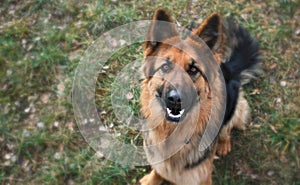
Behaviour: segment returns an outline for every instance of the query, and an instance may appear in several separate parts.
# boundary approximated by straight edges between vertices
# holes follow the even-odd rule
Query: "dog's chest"
[[[161,176],[176,185],[199,185],[209,177],[211,173],[212,168],[212,164],[211,157],[209,157],[194,167],[190,168],[186,168],[186,165],[192,161],[196,161],[201,155],[196,151],[198,151],[195,147],[196,143],[190,142],[188,143],[183,143],[184,147],[178,152],[172,156],[158,163],[151,165],[157,172]],[[155,155],[161,155],[167,147],[165,147],[162,145],[157,152],[148,153],[148,157],[158,157]],[[154,137],[153,133],[148,135],[148,138],[144,141],[148,144],[152,143],[155,139],[155,135]]]
[[[167,160],[163,162],[155,165],[153,165],[153,167],[157,172],[159,174],[165,179],[176,185],[198,185],[205,181],[210,175],[211,174],[211,170],[210,163],[206,162],[194,168],[190,169],[185,169],[183,165],[179,165],[173,166],[174,161]]]

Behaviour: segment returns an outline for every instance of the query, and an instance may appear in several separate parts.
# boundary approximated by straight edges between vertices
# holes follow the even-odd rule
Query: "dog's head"
[[[197,28],[193,30],[187,38],[181,39],[169,15],[163,9],[157,9],[153,16],[153,21],[149,29],[147,36],[147,40],[144,47],[144,55],[145,59],[143,67],[145,78],[142,95],[142,110],[146,118],[154,114],[160,114],[156,116],[163,116],[168,122],[179,122],[185,119],[189,119],[187,115],[197,105],[201,103],[210,103],[211,95],[210,88],[207,79],[210,70],[205,63],[208,57],[207,52],[212,52],[215,59],[220,63],[219,57],[221,53],[223,42],[222,26],[220,17],[216,14],[211,15]]]

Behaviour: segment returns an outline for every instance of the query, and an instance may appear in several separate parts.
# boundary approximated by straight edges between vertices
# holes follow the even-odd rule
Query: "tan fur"
[[[197,35],[200,35],[207,26],[209,22],[212,18],[218,18],[218,23],[219,21],[218,27],[218,31],[220,34],[213,48],[211,48],[213,53],[215,57],[217,62],[220,64],[220,63],[225,61],[228,54],[229,54],[227,49],[228,47],[228,41],[226,37],[226,33],[224,33],[225,29],[223,27],[223,23],[221,19],[218,14],[214,13],[204,20],[199,27],[193,30],[193,33]],[[204,36],[200,36],[203,41],[208,41],[206,40],[211,39]]]
[[[230,139],[231,131],[234,127],[235,128],[239,130],[245,130],[246,128],[246,124],[249,118],[250,114],[250,109],[248,104],[246,100],[243,96],[243,92],[240,92],[236,109],[232,118],[222,129],[220,133],[218,142],[217,153],[218,155],[223,156],[227,155],[231,150],[231,143]]]
[[[155,170],[152,170],[150,174],[144,176],[140,181],[141,184],[144,185],[157,185],[162,183],[164,179],[159,175],[157,173]]]
[[[147,121],[146,126],[149,130],[144,133],[144,145],[148,159],[153,169],[150,174],[144,176],[139,182],[143,185],[160,185],[164,179],[176,185],[212,185],[212,176],[213,160],[217,151],[219,155],[226,155],[231,151],[230,134],[233,127],[241,130],[245,130],[245,124],[249,116],[249,107],[241,92],[240,93],[236,110],[232,118],[228,124],[222,128],[217,143],[212,145],[212,148],[207,158],[193,168],[184,168],[188,164],[193,163],[203,155],[199,150],[199,143],[209,120],[216,124],[219,120],[214,117],[210,117],[212,107],[219,112],[224,111],[220,102],[225,97],[220,88],[212,92],[204,76],[199,75],[192,80],[188,77],[185,79],[180,70],[175,67],[172,72],[178,74],[169,79],[159,72],[156,72],[154,76],[147,76],[142,84],[142,91],[140,100],[142,106],[141,111]],[[193,53],[193,48],[199,48],[203,49],[200,43],[191,38],[187,38],[184,42],[175,34],[173,25],[170,25],[171,34],[160,44],[150,41],[145,43],[144,53],[145,57],[144,72],[148,74],[151,68],[156,68],[162,64],[159,62],[153,63],[147,60],[152,56],[160,58],[167,58],[176,64],[180,69],[187,70],[191,63],[192,58],[201,58],[197,53]],[[175,83],[179,83],[184,89],[192,86],[196,88],[200,100],[197,106],[194,106],[187,114],[183,121],[178,124],[168,122],[165,118],[165,112],[157,99],[157,91],[168,79]],[[192,32],[198,35],[202,33],[212,18],[219,18],[219,24],[218,29],[220,33],[215,45],[211,49],[216,61],[220,64],[225,61],[230,54],[229,46],[224,43],[227,42],[226,33],[223,33],[223,28],[221,20],[217,14],[213,14],[204,21],[205,22]],[[165,19],[171,21],[163,10],[157,10],[153,17],[154,21],[157,16],[166,16]],[[221,87],[222,82],[216,75],[213,82],[216,87]],[[147,38],[151,38],[156,34],[151,35],[155,29],[153,24],[149,30]],[[205,75],[208,69],[200,64],[196,65]],[[190,132],[190,128],[194,128],[191,137],[187,140],[184,135]],[[157,146],[155,151],[147,147],[153,145]],[[175,151],[172,156],[166,155],[171,151]],[[174,134],[177,137],[168,141]],[[203,41],[209,41],[210,38],[204,38]],[[178,152],[177,146],[182,146]],[[165,160],[156,161],[162,158]],[[234,40],[230,45],[234,44]]]
[[[192,144],[186,145],[177,153],[170,158],[158,164],[151,166],[156,170],[150,174],[144,177],[140,182],[143,184],[153,184],[153,182],[158,182],[156,172],[165,179],[171,182],[177,182],[178,185],[182,184],[183,185],[210,184],[211,180],[212,167],[212,163],[215,151],[214,148],[209,158],[200,165],[191,169],[185,170],[184,167],[187,161],[193,162],[198,156],[197,148],[193,148],[199,144],[199,135],[201,136],[208,121],[212,104],[211,93],[204,92],[210,88],[204,79],[199,77],[197,81],[193,83],[201,93],[200,94],[202,102],[201,103],[200,109],[194,108],[185,119],[188,123],[179,123],[182,124],[195,125],[194,133],[189,142]],[[146,79],[143,83],[142,88],[141,101],[143,114],[147,120],[147,128],[154,128],[147,135],[145,142],[151,145],[157,144],[169,137],[177,126],[177,124],[169,123],[164,119],[164,112],[154,97],[156,92],[156,88],[164,82],[161,78],[155,76],[150,79]],[[180,52],[178,48],[172,47],[165,51],[163,47],[160,49],[164,52],[158,52],[156,56],[164,57],[169,56],[171,60],[183,68],[190,61],[190,57],[183,52]],[[163,145],[160,150],[162,151],[166,150],[167,146]],[[177,145],[172,145],[171,147],[175,147]],[[200,116],[195,118],[195,115]],[[171,148],[167,149],[170,150],[174,150]]]

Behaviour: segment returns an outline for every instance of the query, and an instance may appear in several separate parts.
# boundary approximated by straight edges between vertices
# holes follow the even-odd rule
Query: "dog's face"
[[[157,10],[153,16],[153,20],[164,21],[168,22],[154,22],[151,26],[148,33],[148,40],[145,44],[145,49],[144,74],[146,78],[144,82],[142,95],[145,97],[142,101],[143,112],[146,118],[154,114],[159,114],[155,116],[163,117],[169,122],[176,123],[189,118],[188,113],[196,106],[204,102],[207,102],[211,95],[209,85],[205,74],[209,73],[203,62],[201,55],[198,51],[208,47],[202,45],[204,43],[192,37],[197,36],[202,38],[213,52],[220,43],[220,37],[218,34],[220,30],[218,15],[213,16],[197,29],[194,30],[191,36],[183,40],[179,36],[173,24],[167,24],[172,21],[169,16],[162,10]],[[218,54],[215,51],[215,56]]]
[[[156,108],[160,107],[165,114],[166,121],[174,122],[178,122],[184,119],[186,115],[194,106],[198,104],[200,100],[204,100],[206,98],[209,91],[209,87],[207,83],[203,72],[197,62],[180,48],[167,44],[162,44],[159,49],[157,49],[155,56],[148,56],[145,60],[146,63],[144,68],[144,72],[148,78],[148,82],[147,87],[151,95],[155,98],[154,105],[152,104],[152,108]],[[178,43],[178,40],[174,41]]]

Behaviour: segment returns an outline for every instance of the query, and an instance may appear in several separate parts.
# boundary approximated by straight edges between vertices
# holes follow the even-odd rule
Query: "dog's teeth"
[[[176,115],[172,114],[170,109],[168,108],[167,107],[167,112],[170,117],[175,118],[180,118],[183,114],[185,110],[183,109],[180,111],[178,115]]]
[[[171,111],[168,107],[167,110],[168,114],[171,114]]]
[[[181,116],[179,115],[175,115],[171,114],[170,116],[174,118],[180,118]]]
[[[180,116],[181,115],[183,114],[185,110],[183,108],[180,112]]]

